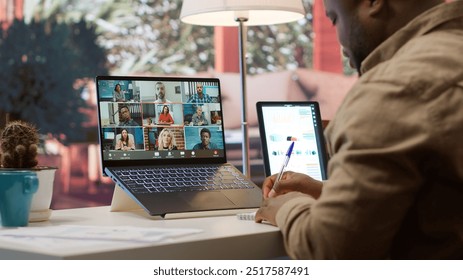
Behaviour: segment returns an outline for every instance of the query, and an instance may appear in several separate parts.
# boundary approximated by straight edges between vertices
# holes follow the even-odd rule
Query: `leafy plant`
[[[6,31],[0,30],[0,79],[4,82],[0,90],[0,110],[9,114],[10,120],[23,120],[34,124],[41,129],[42,133],[55,135],[59,139],[74,140],[81,140],[83,134],[80,129],[87,116],[81,111],[88,106],[81,95],[82,88],[75,86],[78,79],[107,74],[106,65],[106,56],[103,49],[97,46],[94,28],[82,21],[72,24],[60,23],[56,21],[39,20],[28,23],[16,19]]]

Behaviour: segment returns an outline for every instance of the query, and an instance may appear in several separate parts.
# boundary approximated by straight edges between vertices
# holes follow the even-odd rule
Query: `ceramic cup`
[[[39,186],[38,190],[32,199],[29,218],[29,222],[36,222],[45,221],[49,219],[51,215],[52,211],[50,208],[53,195],[53,190],[55,174],[57,169],[56,167],[39,167],[32,169],[37,174],[39,181]]]
[[[0,213],[2,226],[7,227],[19,227],[28,226],[29,214],[32,198],[38,187],[38,179],[36,173],[31,171],[11,170],[13,171],[0,171]]]

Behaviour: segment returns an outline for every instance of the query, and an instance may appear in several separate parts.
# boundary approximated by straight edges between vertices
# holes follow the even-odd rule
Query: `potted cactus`
[[[29,218],[29,221],[43,221],[48,219],[51,213],[50,206],[53,193],[53,185],[55,173],[57,168],[53,167],[38,166],[38,162],[37,158],[39,138],[38,132],[34,125],[21,121],[14,121],[7,124],[0,135],[1,165],[2,168],[24,169],[36,171],[39,182],[39,187],[37,193],[33,196]]]

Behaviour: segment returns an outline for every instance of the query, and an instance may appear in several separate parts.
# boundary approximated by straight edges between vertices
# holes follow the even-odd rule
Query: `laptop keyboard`
[[[192,167],[170,167],[143,168],[116,170],[114,172],[125,184],[132,192],[137,194],[146,193],[173,192],[202,191],[232,189],[240,189],[253,188],[252,184],[231,166],[196,166]]]

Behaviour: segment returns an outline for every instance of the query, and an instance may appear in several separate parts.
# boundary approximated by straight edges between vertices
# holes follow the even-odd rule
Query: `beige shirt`
[[[422,14],[392,36],[369,55],[362,65],[363,74],[346,97],[326,131],[326,138],[331,157],[328,168],[329,180],[325,182],[321,197],[317,200],[307,197],[299,197],[285,203],[276,215],[277,225],[281,228],[288,255],[293,258],[336,259],[427,259],[463,258],[463,0],[440,5]]]

